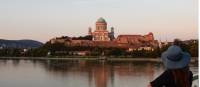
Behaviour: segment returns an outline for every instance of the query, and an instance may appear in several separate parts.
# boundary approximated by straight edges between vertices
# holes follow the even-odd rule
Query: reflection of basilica
[[[155,66],[151,63],[134,63],[130,62],[122,63],[113,63],[94,61],[74,61],[68,62],[70,61],[63,61],[59,62],[51,61],[47,64],[46,68],[48,68],[52,74],[56,75],[61,74],[61,78],[62,77],[65,76],[66,79],[67,78],[69,77],[70,74],[73,76],[74,75],[78,76],[84,74],[82,73],[87,73],[88,75],[84,78],[87,79],[88,79],[88,83],[84,83],[87,84],[88,84],[89,87],[114,87],[114,85],[121,83],[118,81],[123,81],[129,79],[132,81],[137,81],[138,79],[141,80],[141,76],[145,79],[149,81],[152,80],[155,74]],[[68,76],[66,76],[64,75],[66,74],[68,74]],[[70,72],[74,72],[73,73],[68,73]],[[59,65],[60,63],[60,67]],[[126,84],[126,81],[125,82]]]
[[[93,70],[94,76],[96,87],[107,87],[108,75],[108,68],[103,65],[98,68],[94,68]]]

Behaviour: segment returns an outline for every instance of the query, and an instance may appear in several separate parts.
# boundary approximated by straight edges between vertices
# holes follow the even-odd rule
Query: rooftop
[[[106,23],[106,22],[104,18],[101,17],[96,21],[102,23]]]

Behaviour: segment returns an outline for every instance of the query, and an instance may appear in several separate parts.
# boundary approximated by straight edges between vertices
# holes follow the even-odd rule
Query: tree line
[[[13,48],[6,48],[0,49],[0,56],[15,57],[37,57],[56,56],[73,56],[77,55],[72,53],[72,52],[85,51],[89,52],[85,55],[88,56],[103,56],[122,57],[132,57],[130,58],[139,57],[143,57],[147,58],[149,57],[153,58],[160,57],[162,53],[163,52],[167,50],[167,49],[171,44],[164,45],[161,47],[154,48],[154,50],[147,50],[143,49],[139,50],[127,51],[127,49],[114,47],[104,47],[96,46],[98,47],[86,46],[68,46],[63,43],[56,43],[52,44],[49,42],[38,48],[23,50],[25,49]],[[194,57],[198,57],[198,41],[194,42],[191,42],[186,44],[182,43],[178,45],[183,49],[183,51],[190,53],[191,56]]]

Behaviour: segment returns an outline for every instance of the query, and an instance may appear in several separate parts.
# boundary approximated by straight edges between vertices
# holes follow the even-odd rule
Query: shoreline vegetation
[[[161,62],[161,59],[159,58],[131,58],[125,57],[127,58],[123,57],[116,57],[118,58],[114,57],[104,57],[100,58],[102,57],[87,56],[81,56],[83,57],[77,56],[69,56],[67,57],[0,57],[0,60],[8,60],[6,59],[11,60],[91,60],[96,61],[100,60],[111,61],[142,61],[157,62]],[[193,63],[198,62],[198,58],[196,57],[191,57],[191,63]]]
[[[24,48],[0,48],[0,58],[12,58],[21,59],[19,58],[26,59],[30,58],[35,59],[54,59],[58,58],[65,59],[71,59],[73,60],[78,58],[83,59],[88,59],[88,61],[91,57],[91,60],[97,59],[98,60],[109,60],[114,58],[119,59],[125,59],[123,60],[130,59],[135,59],[139,58],[150,59],[158,59],[160,58],[162,53],[167,50],[169,46],[173,45],[175,43],[167,43],[151,49],[146,49],[149,47],[143,48],[139,48],[135,49],[131,48],[111,47],[101,46],[94,46],[72,45],[67,44],[63,43],[53,43],[53,44],[48,41],[48,42],[41,46],[42,47],[26,49]],[[192,57],[198,57],[198,40],[190,40],[188,41],[178,41],[181,43],[178,45],[182,48],[183,52],[188,52],[191,56]]]

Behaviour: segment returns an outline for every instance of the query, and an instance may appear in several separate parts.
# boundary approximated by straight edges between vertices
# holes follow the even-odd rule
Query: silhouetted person
[[[177,39],[174,40],[174,45],[170,46],[167,50],[168,51],[163,52],[161,58],[163,63],[166,68],[166,70],[158,77],[147,86],[150,87],[191,87],[192,85],[192,79],[193,75],[191,71],[190,72],[189,67],[188,65],[190,61],[190,54],[182,51],[182,50],[179,46],[181,45],[181,41]]]

